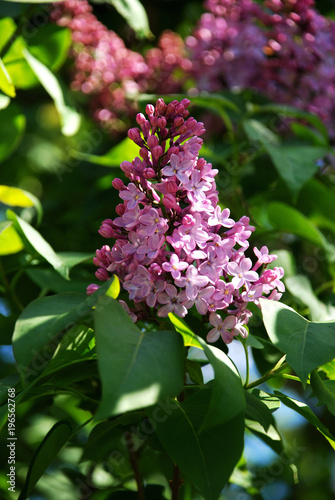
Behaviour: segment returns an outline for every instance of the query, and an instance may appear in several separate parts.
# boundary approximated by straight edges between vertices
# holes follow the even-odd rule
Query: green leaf
[[[127,442],[124,436],[125,432],[125,428],[120,426],[124,419],[124,415],[123,417],[115,418],[110,421],[100,423],[94,427],[90,434],[81,459],[81,463],[88,460],[98,462],[105,459],[114,452],[121,457],[122,455],[128,456],[129,452],[127,448]],[[129,415],[128,423],[135,423],[139,420],[139,416],[135,412],[127,415]]]
[[[335,359],[333,359],[333,360],[321,366],[321,368],[327,375],[329,379],[334,380],[335,380]]]
[[[23,136],[25,130],[26,120],[19,107],[16,103],[12,102],[8,107],[0,111],[0,161],[4,160],[11,155],[13,151],[17,148]]]
[[[278,173],[285,182],[293,195],[296,196],[305,183],[318,171],[317,160],[325,156],[329,151],[328,147],[320,147],[305,145],[291,145],[281,144],[280,138],[261,122],[253,119],[243,121],[243,126],[246,133],[250,140],[259,142],[263,145],[270,156],[275,167]]]
[[[13,345],[14,355],[18,365],[18,369],[23,379],[31,375],[36,376],[45,369],[48,363],[53,356],[56,348],[64,333],[64,330],[68,330],[80,319],[88,315],[95,303],[98,297],[106,291],[107,285],[105,285],[90,296],[85,298],[85,295],[73,293],[65,293],[46,297],[32,301],[21,314],[16,323],[13,338]]]
[[[42,218],[43,210],[40,201],[34,195],[29,192],[19,188],[4,185],[0,185],[0,202],[9,206],[16,207],[35,207],[37,214],[38,220],[38,224]]]
[[[335,322],[311,322],[302,317],[291,308],[281,303],[264,299],[260,300],[264,323],[268,334],[274,345],[281,351],[286,354],[287,362],[297,374],[305,387],[308,375],[314,369],[332,360],[335,356]]]
[[[271,424],[269,428],[265,431],[263,427],[259,422],[252,420],[246,420],[245,423],[246,428],[271,448],[275,453],[279,454],[283,453],[284,449],[283,446],[282,439],[275,426]]]
[[[193,382],[198,385],[204,385],[203,375],[202,372],[200,363],[197,362],[189,359],[186,359],[186,370],[189,375],[189,376],[192,381]]]
[[[117,299],[118,295],[119,296],[121,288],[120,286],[120,282],[117,276],[113,274],[113,278],[112,282],[108,288],[106,292],[106,295],[114,299]]]
[[[252,114],[262,113],[274,113],[285,120],[288,118],[292,118],[301,119],[308,122],[324,136],[326,140],[329,140],[329,137],[327,128],[319,117],[314,114],[298,109],[288,105],[282,104],[276,104],[273,103],[264,105],[252,104]]]
[[[83,153],[79,151],[73,151],[71,155],[76,158],[90,163],[108,167],[115,167],[119,168],[121,163],[124,161],[132,162],[135,157],[139,155],[139,147],[132,141],[127,137],[115,146],[108,151],[105,155],[101,156],[90,154]]]
[[[335,380],[324,380],[320,377],[319,373],[314,369],[311,374],[311,385],[314,393],[320,402],[325,404],[330,412],[335,416]]]
[[[62,133],[67,136],[71,136],[76,134],[80,126],[80,116],[66,101],[65,94],[59,81],[55,75],[42,63],[31,54],[27,49],[23,49],[22,54],[42,85],[53,100],[56,108],[59,114],[62,126]]]
[[[273,423],[273,419],[272,414],[268,407],[254,394],[249,392],[250,391],[245,391],[246,403],[246,408],[245,412],[247,417],[260,423],[266,432],[269,428],[272,423]]]
[[[284,404],[298,413],[302,416],[316,428],[327,440],[335,450],[335,439],[334,437],[327,428],[318,418],[313,412],[306,404],[302,402],[289,397],[283,394],[279,391],[275,390],[274,393],[282,402]]]
[[[183,338],[185,347],[192,346],[202,348],[201,344],[198,341],[195,335],[192,331],[182,319],[173,313],[169,313],[168,317],[178,333],[180,333]]]
[[[285,278],[285,283],[287,287],[291,294],[309,308],[312,321],[322,321],[335,320],[335,307],[330,305],[325,304],[318,299],[314,293],[311,284],[309,280],[306,276],[302,275],[296,275]]]
[[[271,226],[273,231],[278,232],[284,232],[293,234],[305,239],[324,249],[329,259],[333,260],[334,247],[328,242],[324,236],[309,219],[296,209],[282,202],[270,202],[267,207],[267,214],[270,226]]]
[[[55,424],[47,434],[38,448],[29,467],[25,483],[18,500],[25,500],[32,492],[36,484],[40,478],[59,453],[59,452],[71,437],[72,431],[71,425],[66,421],[60,421]]]
[[[308,180],[312,178],[319,169],[318,165],[316,163],[317,160],[323,157],[329,152],[328,148],[302,145],[285,145],[275,146],[268,144],[265,146],[279,175],[281,176],[294,197],[296,197],[300,190]]]
[[[280,140],[277,134],[276,134],[260,121],[252,119],[243,121],[243,126],[244,130],[248,137],[252,141],[257,141],[264,145],[271,144],[275,146],[280,144]]]
[[[297,274],[297,268],[295,259],[293,253],[287,250],[281,249],[275,249],[270,253],[277,255],[277,259],[269,265],[270,268],[279,267],[283,267],[285,272],[285,278]]]
[[[3,61],[10,76],[14,86],[18,89],[27,89],[37,85],[38,84],[38,80],[36,76],[32,70],[23,56],[22,52],[26,49],[27,45],[25,39],[21,36],[17,36],[13,41],[3,58]]]
[[[206,415],[202,424],[202,428],[209,428],[220,425],[229,420],[238,414],[244,411],[246,404],[241,379],[237,371],[235,366],[230,359],[224,352],[217,348],[208,344],[199,337],[197,338],[214,370],[215,377],[214,382],[212,396]],[[227,403],[229,400],[229,406]]]
[[[112,4],[122,17],[123,16],[130,26],[136,33],[140,37],[151,37],[152,35],[150,30],[147,16],[146,12],[144,8],[139,0],[103,0],[107,3]]]
[[[335,198],[332,189],[317,179],[312,179],[304,186],[299,195],[298,203],[305,215],[315,224],[319,227],[330,229],[335,234],[335,224],[333,215],[335,212]]]
[[[104,295],[97,303],[95,314],[95,326],[99,369],[102,382],[102,403],[95,418],[99,419],[155,404],[159,399],[168,396],[177,395],[183,390],[184,362],[184,350],[180,336],[172,331],[141,331],[133,323],[120,304],[110,297]]]
[[[1,35],[0,40],[0,52],[4,48],[7,43],[11,38],[14,34],[17,28],[17,27],[14,21],[11,17],[6,17],[2,19],[0,19],[0,31]]]
[[[69,49],[71,45],[71,32],[69,29],[58,26],[54,24],[47,24],[39,28],[34,34],[34,36],[28,39],[29,51],[36,59],[53,71],[57,71],[67,59]]]
[[[272,394],[267,393],[259,389],[256,388],[251,391],[252,395],[257,397],[259,399],[268,407],[272,414],[274,412],[279,408],[280,408],[281,404],[280,400]]]
[[[71,269],[76,266],[82,263],[87,262],[92,262],[94,256],[90,253],[80,252],[57,252],[57,254],[69,269]]]
[[[243,451],[244,423],[243,413],[236,414],[234,418],[210,429],[203,425],[208,406],[212,397],[212,389],[200,389],[193,395],[181,403],[175,400],[157,406],[149,411],[150,420],[162,444],[175,463],[179,466],[183,474],[200,492],[206,500],[217,500],[219,495],[229,478]],[[230,405],[227,399],[224,404]]]
[[[7,218],[12,221],[15,228],[21,238],[25,241],[40,255],[53,266],[54,269],[62,276],[66,279],[68,279],[69,269],[63,260],[57,255],[49,244],[44,239],[38,231],[12,211],[7,209]]]
[[[0,90],[1,90],[10,97],[12,97],[12,98],[16,96],[15,88],[10,77],[6,68],[3,62],[0,57]]]
[[[0,255],[8,255],[20,252],[24,247],[23,243],[21,239],[17,233],[11,221],[0,221]]]
[[[49,363],[43,373],[43,377],[46,375],[69,366],[73,367],[73,365],[96,357],[94,332],[91,328],[81,325],[75,325],[67,331],[57,349],[53,357]]]

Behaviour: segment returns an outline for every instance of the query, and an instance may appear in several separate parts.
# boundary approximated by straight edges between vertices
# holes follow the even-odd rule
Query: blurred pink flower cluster
[[[74,59],[75,69],[71,86],[73,90],[93,95],[92,104],[94,118],[107,129],[122,131],[126,127],[125,123],[130,115],[134,115],[137,110],[133,100],[142,92],[165,92],[169,93],[179,91],[181,87],[181,70],[190,68],[191,62],[182,55],[185,49],[183,40],[176,34],[170,31],[164,32],[158,41],[157,47],[149,50],[145,57],[138,53],[127,48],[120,37],[101,23],[95,16],[89,3],[85,0],[69,0],[54,4],[51,19],[59,25],[70,28],[72,35],[71,57]],[[176,69],[177,75],[173,75]]]
[[[206,10],[191,35],[186,40],[186,46],[180,36],[170,31],[163,33],[155,48],[149,49],[144,56],[127,48],[121,38],[98,21],[92,12],[92,8],[86,0],[69,0],[54,4],[52,19],[60,25],[69,27],[72,33],[72,56],[76,62],[72,88],[94,96],[92,102],[94,116],[99,123],[112,130],[125,130],[128,116],[137,112],[134,100],[139,93],[148,92],[165,94],[179,92],[193,79],[197,90],[214,91],[251,88],[262,93],[277,103],[287,104],[319,115],[329,130],[331,137],[335,139],[335,127],[333,117],[335,110],[335,23],[321,15],[314,9],[314,0],[266,0],[263,4],[250,0],[207,0],[204,5]]]
[[[199,90],[218,91],[226,88],[231,89],[251,88],[261,92],[274,102],[287,104],[317,114],[328,127],[331,137],[335,139],[335,129],[333,117],[335,110],[335,23],[321,15],[314,9],[314,0],[266,0],[262,4],[251,0],[206,0],[205,5],[206,10],[193,33],[186,41],[193,67],[193,73]]]
[[[150,104],[146,106],[147,117],[140,113],[135,117],[140,128],[130,128],[128,135],[139,147],[139,155],[132,162],[124,161],[121,168],[130,182],[126,186],[121,179],[114,179],[113,184],[123,202],[117,206],[117,218],[103,221],[99,233],[106,238],[116,240],[112,246],[105,245],[97,251],[94,261],[98,268],[96,278],[106,282],[114,272],[119,278],[130,299],[136,304],[138,317],[145,317],[150,308],[156,308],[158,316],[165,317],[172,312],[183,318],[193,305],[201,315],[209,314],[209,320],[214,328],[208,333],[207,341],[214,342],[221,336],[226,343],[230,343],[235,335],[247,336],[246,324],[252,314],[248,308],[250,302],[257,303],[263,295],[278,301],[285,287],[280,280],[284,273],[282,268],[267,269],[267,265],[276,259],[265,246],[260,249],[254,248],[255,262],[244,254],[249,246],[248,239],[255,228],[250,225],[249,217],[243,216],[237,223],[231,218],[229,209],[219,207],[215,179],[218,172],[198,154],[203,142],[200,137],[205,131],[202,123],[189,116],[187,108],[190,102],[186,99],[165,104],[163,99],[158,99],[155,107]],[[88,293],[93,293],[99,286],[93,284],[88,287]],[[223,310],[226,314],[224,321],[218,312]]]

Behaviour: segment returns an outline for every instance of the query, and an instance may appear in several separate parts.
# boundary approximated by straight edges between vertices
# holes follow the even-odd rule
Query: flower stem
[[[134,444],[131,432],[127,430],[126,435],[126,440],[130,458],[130,462],[134,473],[134,477],[136,482],[138,494],[138,500],[145,500],[145,494],[144,490],[143,483],[140,472],[138,462],[138,457],[137,453],[134,448]]]
[[[181,482],[180,471],[179,467],[176,464],[174,467],[173,478],[171,482],[171,489],[172,493],[171,500],[178,500],[179,496],[179,490]]]
[[[245,389],[248,390],[258,386],[277,375],[280,371],[284,370],[288,366],[286,362],[284,362],[286,357],[286,355],[284,355],[278,362],[273,369],[263,376],[255,381],[245,386]]]
[[[249,361],[248,348],[245,343],[242,343],[244,349],[246,361],[246,375],[244,387],[248,386],[249,380],[249,376],[250,368]]]

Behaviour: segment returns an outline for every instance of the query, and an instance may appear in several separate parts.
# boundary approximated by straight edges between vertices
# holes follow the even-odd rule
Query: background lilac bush
[[[2,444],[8,436],[8,386],[16,391],[16,493],[7,490],[8,454],[1,455],[0,487],[3,498],[157,499],[308,499],[333,497],[334,455],[334,261],[333,86],[333,26],[331,5],[326,2],[275,1],[265,2],[201,1],[169,2],[89,2],[72,0],[50,3],[0,2],[0,155],[2,178],[0,189],[0,321],[1,355],[0,419]]]

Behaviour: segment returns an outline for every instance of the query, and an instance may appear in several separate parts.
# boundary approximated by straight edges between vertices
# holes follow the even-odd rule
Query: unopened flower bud
[[[125,205],[123,204],[118,204],[115,209],[117,214],[120,216],[122,216],[124,214],[125,210]]]
[[[150,104],[149,104],[145,106],[147,107],[146,108],[145,110],[147,115],[149,116],[154,114],[155,110],[154,106]]]
[[[138,113],[136,116],[136,122],[140,125],[146,122],[146,118],[143,113]]]
[[[125,189],[125,186],[122,180],[118,178],[114,178],[112,182],[112,185],[115,189],[120,190]],[[123,163],[125,163],[124,161]]]

